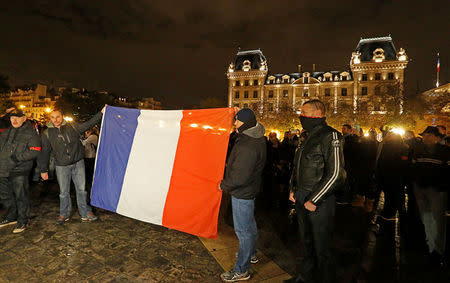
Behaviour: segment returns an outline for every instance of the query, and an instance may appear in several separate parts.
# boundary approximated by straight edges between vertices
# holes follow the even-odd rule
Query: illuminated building
[[[329,112],[338,113],[349,111],[373,114],[385,114],[388,109],[386,105],[394,99],[398,105],[398,110],[401,114],[403,110],[403,95],[404,71],[408,63],[408,58],[405,51],[402,47],[397,51],[390,36],[385,37],[361,39],[352,54],[348,70],[337,71],[333,70],[323,71],[316,71],[314,66],[312,72],[303,71],[300,64],[297,72],[292,73],[274,74],[269,73],[268,63],[261,50],[238,51],[234,62],[230,64],[227,71],[228,85],[228,106],[248,107],[262,114],[275,114],[281,111],[292,111],[297,112],[305,101],[312,99],[320,99],[325,103]]]

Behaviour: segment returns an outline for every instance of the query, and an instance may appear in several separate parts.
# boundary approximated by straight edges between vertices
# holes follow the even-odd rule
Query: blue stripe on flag
[[[96,166],[91,198],[91,204],[95,206],[115,212],[119,201],[128,161],[136,130],[138,123],[138,118],[140,114],[140,110],[107,106],[103,119],[100,144],[98,148]]]

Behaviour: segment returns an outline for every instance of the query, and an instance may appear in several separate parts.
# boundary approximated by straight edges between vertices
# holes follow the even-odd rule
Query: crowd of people
[[[227,172],[225,180],[234,174],[242,176],[261,171],[261,191],[258,196],[265,204],[266,208],[286,208],[290,222],[297,218],[304,257],[298,274],[287,282],[333,282],[335,277],[333,254],[331,250],[335,209],[335,205],[351,206],[359,209],[360,213],[375,213],[375,208],[380,201],[380,196],[384,195],[384,205],[379,217],[386,221],[393,221],[402,217],[412,217],[423,224],[431,264],[440,267],[444,265],[446,230],[446,212],[449,208],[448,192],[449,188],[450,139],[446,134],[446,126],[429,126],[416,137],[413,131],[408,131],[402,136],[394,129],[384,126],[377,130],[373,128],[364,133],[360,127],[343,124],[340,132],[328,126],[325,120],[325,106],[318,100],[310,100],[303,105],[300,118],[303,130],[292,130],[285,132],[283,140],[279,140],[275,132],[268,133],[266,140],[266,160],[263,170],[255,170],[255,166],[260,167],[261,159],[236,158],[234,148],[239,144],[239,151],[254,151],[253,147],[242,147],[242,140],[249,138],[248,131],[254,128],[236,126],[237,131],[231,135],[228,153]],[[257,230],[254,225],[253,208],[248,208],[252,213],[245,212],[252,228],[245,237],[242,227],[235,228],[240,243],[238,257],[234,269],[221,275],[223,281],[232,282],[250,279],[249,262],[256,262],[255,249],[257,238]],[[234,197],[239,197],[240,189],[258,181],[252,174],[252,178],[242,178],[234,187],[225,189]],[[243,125],[261,125],[250,115],[243,115]],[[234,225],[242,212],[232,207]],[[258,194],[255,189],[248,199],[253,202]],[[243,167],[235,164],[246,163]],[[237,165],[240,170],[233,170]],[[406,204],[405,195],[409,196]],[[239,114],[235,121],[239,121]]]
[[[334,262],[331,246],[336,205],[347,205],[360,208],[367,213],[373,213],[383,191],[384,197],[384,208],[380,216],[387,222],[407,214],[406,207],[411,211],[418,211],[418,217],[423,224],[431,260],[440,267],[444,263],[446,231],[446,211],[449,207],[448,192],[449,187],[450,139],[446,134],[446,126],[429,126],[416,137],[413,131],[407,131],[403,137],[388,127],[381,127],[378,132],[372,128],[365,134],[359,126],[342,125],[341,132],[327,125],[325,106],[320,100],[311,100],[304,103],[299,118],[303,129],[286,131],[281,142],[273,131],[266,136],[264,126],[257,122],[255,114],[249,108],[238,109],[235,119],[236,131],[231,134],[224,177],[217,188],[231,194],[234,229],[239,240],[239,250],[234,268],[220,275],[224,282],[232,282],[250,279],[250,264],[259,262],[256,253],[258,232],[254,214],[256,196],[261,196],[267,206],[287,209],[291,221],[297,218],[304,257],[299,274],[286,282],[333,282],[335,277]],[[56,223],[61,225],[70,220],[72,213],[72,202],[70,196],[71,181],[75,188],[78,210],[83,223],[98,220],[89,204],[88,193],[92,181],[98,138],[98,129],[94,126],[100,121],[105,108],[83,124],[65,123],[61,110],[52,110],[48,125],[42,126],[27,119],[24,112],[12,106],[0,120],[0,200],[7,213],[0,223],[0,228],[15,224],[14,233],[21,233],[26,229],[29,222],[30,207],[28,193],[30,176],[34,180],[39,177],[43,180],[50,180],[53,167],[59,187],[60,208]],[[410,203],[405,206],[405,193]]]

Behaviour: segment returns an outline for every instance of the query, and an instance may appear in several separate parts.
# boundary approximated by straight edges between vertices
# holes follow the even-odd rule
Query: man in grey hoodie
[[[221,274],[221,279],[226,282],[233,282],[246,280],[250,279],[249,269],[251,263],[257,263],[256,252],[256,246],[258,235],[256,223],[254,217],[254,212],[255,198],[260,189],[262,180],[261,176],[266,160],[266,140],[264,136],[265,130],[261,124],[257,123],[255,115],[252,110],[245,108],[237,113],[235,119],[235,126],[237,130],[238,136],[227,163],[227,167],[225,177],[220,183],[219,188],[230,193],[232,198],[232,209],[234,226],[235,232],[239,240],[239,249],[236,263],[233,270]]]

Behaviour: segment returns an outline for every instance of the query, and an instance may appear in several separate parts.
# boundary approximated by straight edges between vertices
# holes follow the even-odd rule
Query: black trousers
[[[302,243],[303,255],[303,259],[299,273],[297,277],[297,282],[324,282],[329,283],[335,281],[335,269],[334,258],[332,249],[333,245],[334,217],[335,217],[335,196],[331,195],[326,199],[317,207],[315,212],[311,212],[305,209],[304,204],[304,200],[297,199],[296,204],[296,208],[300,235]]]
[[[17,220],[19,224],[27,224],[29,217],[30,208],[29,201],[29,183],[28,176],[12,176],[14,177],[0,178],[0,200],[6,209],[7,210],[6,219],[11,220]]]

